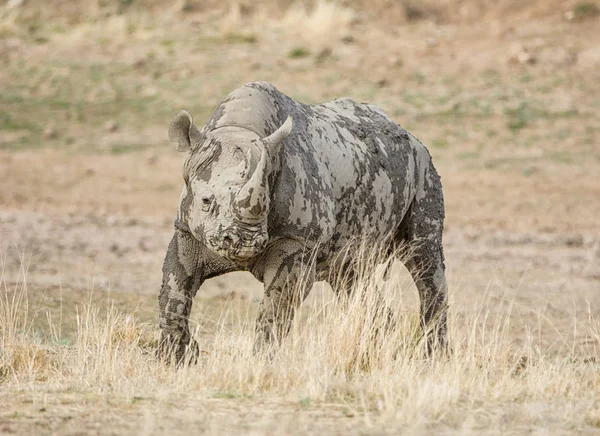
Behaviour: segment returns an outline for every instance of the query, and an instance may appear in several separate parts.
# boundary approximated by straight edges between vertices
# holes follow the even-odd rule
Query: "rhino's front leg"
[[[264,298],[261,304],[256,326],[256,335],[254,347],[254,353],[266,352],[271,356],[275,346],[279,346],[288,333],[297,309],[310,291],[314,282],[315,268],[310,251],[302,244],[295,241],[285,240],[280,240],[268,248],[256,270],[255,275],[264,282],[265,290]]]
[[[192,353],[198,353],[198,345],[190,338],[189,323],[189,317],[192,306],[192,301],[197,289],[203,281],[202,272],[198,267],[198,263],[200,252],[199,244],[190,234],[180,230],[176,230],[167,251],[163,266],[163,278],[159,298],[159,324],[162,331],[158,352],[159,357],[166,356],[173,353],[177,362],[181,361],[188,346],[192,346]]]
[[[157,356],[169,358],[172,354],[177,362],[181,362],[188,347],[194,359],[198,354],[198,346],[195,340],[190,336],[189,321],[193,299],[198,289],[205,279],[219,275],[232,270],[231,265],[215,256],[189,233],[185,231],[177,229],[168,248],[163,267],[163,279],[159,297],[159,324],[162,331]]]

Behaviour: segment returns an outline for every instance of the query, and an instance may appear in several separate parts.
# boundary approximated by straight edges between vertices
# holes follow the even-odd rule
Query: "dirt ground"
[[[578,321],[600,317],[600,41],[598,13],[581,13],[581,4],[556,2],[555,12],[508,14],[501,11],[487,20],[434,22],[425,17],[394,25],[342,7],[306,15],[290,13],[262,21],[237,12],[183,11],[122,13],[69,24],[57,19],[39,23],[16,8],[4,7],[0,18],[0,258],[7,287],[17,282],[24,267],[31,306],[39,316],[35,322],[43,332],[46,311],[66,314],[84,299],[111,300],[122,310],[156,326],[161,268],[179,198],[182,158],[165,139],[170,118],[181,108],[189,108],[200,125],[225,94],[251,80],[267,80],[292,97],[309,104],[343,96],[377,104],[428,146],[442,179],[446,201],[445,247],[453,313],[470,313],[487,304],[491,312],[511,310],[511,341],[517,345],[532,340],[556,350],[591,341],[577,332]],[[177,417],[142,405],[90,396],[85,403],[106,413],[87,413],[73,392],[30,392],[24,387],[13,402],[1,400],[0,433],[99,434],[151,433],[172,431]],[[280,432],[390,434],[395,432],[384,420],[350,419],[335,406],[301,407],[296,404],[258,404],[253,400],[196,402],[190,397],[182,410],[199,407],[188,428],[209,434],[244,428],[243,423],[268,420],[268,427],[246,426],[246,432]],[[237,295],[256,306],[262,286],[245,272],[214,278],[203,285],[196,300],[217,319],[227,296]],[[73,315],[61,320],[65,341],[73,339]],[[460,431],[460,425],[442,421],[430,429]],[[599,430],[591,425],[577,430],[592,433]],[[315,294],[328,292],[321,283],[316,285]]]

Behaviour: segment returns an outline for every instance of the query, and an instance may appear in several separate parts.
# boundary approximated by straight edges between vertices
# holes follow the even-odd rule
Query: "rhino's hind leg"
[[[421,323],[426,335],[427,350],[429,354],[437,348],[447,351],[447,288],[442,241],[444,214],[443,198],[439,176],[431,164],[426,174],[426,180],[424,194],[417,196],[410,208],[404,220],[398,238],[410,244],[411,255],[406,264],[419,291]]]
[[[267,249],[259,265],[252,271],[258,279],[263,281],[265,288],[265,295],[261,304],[256,326],[256,337],[254,347],[254,353],[260,353],[265,352],[271,356],[274,348],[280,344],[288,333],[297,309],[310,291],[314,282],[315,270],[310,251],[304,246],[296,241],[280,240]]]

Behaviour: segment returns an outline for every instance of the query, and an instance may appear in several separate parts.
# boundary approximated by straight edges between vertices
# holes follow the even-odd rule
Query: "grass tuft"
[[[310,55],[310,52],[306,49],[302,47],[295,47],[288,52],[288,57],[291,58],[301,58],[306,57]]]

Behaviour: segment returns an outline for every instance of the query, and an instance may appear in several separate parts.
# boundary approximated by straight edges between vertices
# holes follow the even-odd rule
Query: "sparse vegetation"
[[[582,19],[591,17],[595,17],[600,15],[600,7],[596,3],[590,2],[582,2],[576,4],[572,11],[571,15],[572,19]]]
[[[288,57],[293,58],[299,58],[306,57],[310,55],[310,52],[306,49],[302,47],[296,47],[292,49],[288,52]]]
[[[505,114],[509,117],[508,126],[513,132],[515,132],[527,126],[534,121],[546,118],[546,119],[569,118],[580,115],[576,109],[571,109],[566,111],[552,112],[542,109],[532,107],[528,101],[522,101],[517,108],[505,110]]]
[[[225,306],[227,317],[221,316],[214,324],[198,317],[195,332],[205,331],[200,364],[177,370],[156,360],[157,328],[143,323],[111,306],[102,307],[84,300],[75,306],[75,339],[67,344],[61,338],[55,320],[47,318],[47,334],[40,337],[30,316],[26,271],[10,286],[8,276],[0,280],[0,364],[3,388],[17,393],[21,402],[34,401],[60,386],[59,397],[87,398],[93,405],[101,395],[107,397],[110,414],[128,401],[133,420],[122,429],[145,424],[153,432],[156,428],[144,413],[148,402],[166,419],[179,408],[170,398],[201,401],[214,400],[243,402],[255,400],[281,403],[284,409],[292,397],[302,409],[328,409],[357,420],[355,424],[362,428],[368,419],[374,428],[389,425],[417,431],[442,418],[461,427],[476,428],[491,419],[511,419],[538,426],[551,421],[565,427],[595,426],[594,401],[599,388],[595,356],[597,352],[598,321],[592,318],[576,320],[578,335],[567,340],[560,349],[541,347],[533,338],[517,347],[509,338],[511,309],[490,318],[490,308],[484,305],[473,314],[452,318],[452,355],[423,359],[418,323],[413,313],[402,311],[392,328],[383,316],[374,286],[382,286],[373,272],[380,257],[364,251],[361,261],[355,263],[362,277],[351,301],[325,301],[305,313],[273,362],[252,354],[253,316],[238,302],[228,301]],[[13,400],[4,418],[18,421],[20,415]],[[485,404],[486,411],[498,408],[503,412],[490,416],[472,404]],[[549,406],[532,415],[528,408],[545,401]],[[212,424],[224,429],[232,423],[211,420]],[[570,412],[560,407],[564,398],[570,399]],[[587,347],[576,346],[579,336],[587,342]],[[262,423],[252,423],[250,427],[260,432]],[[77,410],[84,410],[87,405],[72,405]],[[45,317],[43,308],[37,316]],[[45,411],[56,407],[53,402]],[[195,419],[193,414],[183,420]]]

